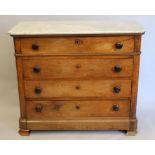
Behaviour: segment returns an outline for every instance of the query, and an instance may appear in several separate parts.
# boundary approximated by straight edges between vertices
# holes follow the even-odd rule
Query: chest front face
[[[21,117],[20,120],[20,131],[21,135],[28,134],[30,130],[124,130],[130,132],[135,132],[137,127],[136,110],[139,66],[141,39],[141,34],[137,33],[121,34],[103,34],[89,35],[85,34],[79,35],[28,35],[26,36],[22,35],[14,36],[16,62],[18,79]]]

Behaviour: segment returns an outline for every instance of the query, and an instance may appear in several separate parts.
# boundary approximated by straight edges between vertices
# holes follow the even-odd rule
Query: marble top
[[[144,33],[144,29],[141,26],[134,22],[124,21],[33,21],[31,22],[23,22],[19,23],[11,29],[8,33],[11,35],[48,35],[75,34],[115,34],[134,33]]]

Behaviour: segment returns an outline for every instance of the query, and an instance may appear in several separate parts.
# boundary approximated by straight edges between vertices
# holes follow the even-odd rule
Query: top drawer
[[[25,54],[36,55],[40,55],[38,54],[44,55],[48,54],[49,55],[81,55],[106,54],[121,54],[130,52],[134,52],[134,37],[132,36],[116,36],[112,37],[106,36],[104,37],[42,37],[26,38],[22,38],[21,41],[20,47],[21,53]]]

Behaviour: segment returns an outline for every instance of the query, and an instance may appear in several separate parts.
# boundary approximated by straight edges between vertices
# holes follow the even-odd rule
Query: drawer
[[[45,98],[64,97],[102,97],[111,98],[126,97],[130,97],[131,93],[131,80],[51,80],[47,80],[45,81],[25,81],[25,94],[27,98]]]
[[[47,120],[56,119],[63,119],[67,118],[70,119],[74,118],[95,117],[129,117],[130,106],[130,102],[127,100],[116,100],[112,101],[104,100],[99,100],[97,101],[27,101],[27,118],[30,119],[49,119]]]
[[[129,52],[133,52],[134,50],[134,37],[132,36],[116,36],[110,37],[106,36],[108,37],[52,37],[46,38],[42,37],[38,38],[22,38],[21,41],[21,52],[24,54],[30,54],[35,55],[39,54],[62,55],[71,55],[94,54],[113,53],[117,54]]]
[[[34,80],[43,79],[47,79],[76,78],[93,78],[112,77],[131,77],[132,75],[133,63],[133,59],[111,59],[99,57],[97,58],[77,58],[63,57],[65,58],[60,57],[56,57],[54,58],[41,58],[27,59],[23,61],[24,78],[27,79]]]

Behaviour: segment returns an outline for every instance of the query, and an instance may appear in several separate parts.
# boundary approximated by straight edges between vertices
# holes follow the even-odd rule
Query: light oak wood
[[[126,133],[127,136],[135,136],[137,134],[137,130],[127,130]]]
[[[20,54],[21,52],[21,40],[17,38],[14,38],[14,42],[15,54]]]
[[[118,35],[114,34],[108,35],[76,35],[30,36],[14,36],[15,52],[16,59],[18,80],[20,104],[20,118],[19,122],[20,126],[20,135],[29,135],[31,130],[120,130],[124,131],[125,130],[128,135],[137,131],[137,123],[136,112],[137,102],[138,80],[139,65],[140,61],[141,34],[131,34]],[[113,67],[116,65],[123,67],[120,72],[114,72]],[[115,93],[113,89],[116,85],[122,89],[119,93]],[[36,65],[40,67],[41,71],[37,73],[32,70]],[[120,110],[116,111],[111,110],[113,105],[119,105]],[[123,47],[121,49],[117,49],[115,45],[117,43],[123,43]],[[35,90],[36,86],[42,89],[40,94],[36,94]],[[32,44],[36,44],[39,48],[36,50],[32,49]],[[39,113],[41,106],[44,108]]]
[[[42,54],[60,55],[67,54],[73,54],[71,55],[78,54],[86,54],[103,53],[105,52],[119,54],[119,53],[132,52],[134,51],[134,37],[132,36],[114,36],[110,37],[58,37],[60,38],[54,37],[50,37],[44,38],[40,37],[32,38],[21,38],[21,52],[24,54],[29,54],[33,55]],[[119,42],[122,43],[123,43],[123,48],[119,49],[116,49],[115,44]],[[32,44],[35,44],[39,46],[39,49],[37,50],[33,50],[32,48]]]
[[[137,121],[136,116],[137,101],[138,85],[139,73],[140,57],[139,55],[135,56],[133,58],[133,66],[134,64],[133,72],[132,81],[131,100],[131,107],[130,116],[131,120],[136,120],[136,121],[130,121],[130,130],[128,131],[135,133],[135,130],[137,133]],[[136,35],[135,38],[135,46],[134,50],[136,51],[140,51],[141,47],[141,35]]]
[[[19,95],[20,107],[20,116],[23,120],[26,119],[26,108],[25,97],[24,84],[23,73],[22,75],[23,71],[23,63],[22,59],[18,57],[17,59],[16,57],[16,66],[17,70],[18,86]],[[26,128],[26,121],[24,121],[20,123],[20,127],[22,128]]]
[[[49,81],[43,80],[41,81],[25,81],[25,96],[28,98],[39,98],[66,97],[102,97],[117,98],[117,99],[120,97],[130,97],[131,95],[131,80],[53,80]],[[115,93],[113,89],[117,86],[119,86],[121,90],[120,91],[119,93]],[[42,90],[40,94],[36,94],[35,89],[36,88],[41,88]]]
[[[27,120],[27,127],[31,130],[124,130],[128,131],[129,129],[129,118],[122,117],[114,118],[116,117],[110,118],[112,117],[107,118],[101,117],[97,117],[99,118],[92,118],[74,119],[69,119],[45,120]]]
[[[129,117],[130,105],[130,101],[126,100],[117,100],[111,101],[103,100],[93,101],[89,100],[91,101],[28,101],[27,104],[27,119],[33,119],[38,120],[36,119],[44,120],[49,119],[47,120],[59,119],[57,118],[63,119],[68,118],[68,119],[72,118],[72,119],[76,118],[91,117]],[[115,111],[112,107],[117,105],[119,107],[118,111]],[[40,111],[37,111],[38,106],[39,107],[41,108]]]
[[[79,57],[74,58],[58,57],[51,58],[45,57],[47,58],[39,58],[41,57],[37,58],[24,59],[23,63],[24,77],[27,80],[34,80],[53,79],[57,79],[80,78],[94,78],[92,79],[99,78],[106,78],[112,77],[110,78],[123,77],[131,77],[132,75],[133,63],[133,59],[111,59],[99,57],[83,58],[77,58]],[[114,68],[118,66],[122,69],[120,72],[116,72]],[[34,70],[37,66],[38,67],[40,68],[39,72],[35,72]]]
[[[22,136],[29,136],[30,134],[30,130],[26,129],[19,129],[19,134]]]

